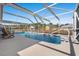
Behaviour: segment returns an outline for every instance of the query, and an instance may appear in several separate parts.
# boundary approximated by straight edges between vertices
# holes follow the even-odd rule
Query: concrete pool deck
[[[61,44],[54,44],[41,41],[33,40],[28,39],[23,36],[17,34],[16,33],[14,38],[4,39],[0,39],[0,56],[19,56],[17,55],[26,56],[65,56],[78,55],[79,57],[79,44],[76,44],[74,42],[72,46],[72,43],[68,39],[67,36],[61,36],[63,37],[62,42]]]
[[[32,46],[22,50],[17,53],[18,55],[23,56],[79,56],[79,44],[72,43],[72,39],[68,39],[70,40],[67,39],[66,38],[68,37],[65,37],[65,39],[61,39],[64,40],[66,39],[67,40],[65,41],[62,41],[61,44],[55,44],[49,43],[42,41]]]
[[[0,39],[0,56],[18,56],[17,53],[19,51],[29,47],[39,42],[35,40],[30,40],[20,35],[15,34],[15,37],[14,38],[4,39]]]
[[[67,54],[59,52],[64,50],[64,52],[68,53],[69,55],[69,46],[64,46],[64,48],[60,46],[62,45],[57,45],[59,46],[55,45],[45,42],[38,42],[41,44],[36,44],[28,48],[22,50],[17,53],[18,54],[21,56],[67,56]],[[57,50],[58,48],[58,52]],[[52,48],[52,49],[51,50],[51,48]],[[59,51],[59,50],[60,50],[61,51]]]

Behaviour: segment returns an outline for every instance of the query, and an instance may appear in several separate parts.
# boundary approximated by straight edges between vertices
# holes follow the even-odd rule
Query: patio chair
[[[3,38],[10,38],[14,37],[14,31],[10,31],[12,30],[9,28],[7,29],[5,26],[2,30],[3,34],[2,33]]]

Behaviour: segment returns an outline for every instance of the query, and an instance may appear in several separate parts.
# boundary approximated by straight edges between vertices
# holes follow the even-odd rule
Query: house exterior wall
[[[74,32],[75,40],[76,38],[78,42],[79,40],[79,6],[77,6],[77,8],[75,12],[74,13],[74,19],[73,23],[75,31]]]

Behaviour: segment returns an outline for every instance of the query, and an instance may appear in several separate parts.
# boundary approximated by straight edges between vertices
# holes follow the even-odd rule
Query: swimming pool
[[[19,32],[15,34],[19,34],[25,36],[27,38],[34,39],[35,40],[44,41],[52,43],[59,44],[61,43],[61,37],[59,36],[46,34],[33,32]]]

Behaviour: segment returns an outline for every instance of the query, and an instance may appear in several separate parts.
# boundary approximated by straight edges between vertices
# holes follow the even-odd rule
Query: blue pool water
[[[33,39],[41,41],[44,41],[52,43],[59,44],[61,43],[61,39],[60,36],[52,35],[47,35],[38,33],[32,32],[19,32],[15,34],[20,34],[26,37],[27,38]]]

